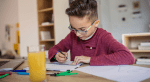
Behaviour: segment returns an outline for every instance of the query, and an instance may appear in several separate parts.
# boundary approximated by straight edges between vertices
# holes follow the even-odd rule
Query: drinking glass
[[[45,46],[41,45],[36,45],[38,46],[29,46],[27,47],[28,55],[28,59],[29,71],[29,75],[31,82],[46,82],[46,67],[45,52]]]

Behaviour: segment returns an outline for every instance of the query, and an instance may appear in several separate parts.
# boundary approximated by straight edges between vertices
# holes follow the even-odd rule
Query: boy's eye
[[[85,29],[81,29],[81,31],[85,31]]]

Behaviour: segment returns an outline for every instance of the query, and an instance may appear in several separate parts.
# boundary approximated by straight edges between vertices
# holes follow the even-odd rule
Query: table
[[[77,75],[67,76],[60,76],[58,77],[47,75],[46,79],[47,77],[47,82],[115,82],[111,80],[110,80],[100,77],[99,77],[92,75],[88,74],[78,71],[74,70],[73,72],[78,73]],[[18,75],[15,73],[13,73],[13,74],[1,79],[0,78],[0,82],[30,82],[29,75]],[[28,67],[28,62],[26,59],[25,62],[20,65],[17,69],[18,70],[22,70],[22,68]],[[146,67],[150,68],[150,65],[139,65],[133,64],[136,66]],[[150,82],[150,78],[148,79],[147,79],[141,82]],[[84,64],[80,67],[88,66],[88,64]],[[46,71],[49,72],[55,72],[53,71]]]

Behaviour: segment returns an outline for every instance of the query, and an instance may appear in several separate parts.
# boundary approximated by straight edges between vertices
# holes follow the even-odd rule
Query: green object
[[[75,75],[79,73],[72,73],[70,72],[72,71],[68,70],[65,72],[61,72],[55,75],[58,76],[64,76],[71,75]]]
[[[75,75],[79,73],[59,73],[55,75],[58,76],[64,76],[71,75]]]
[[[5,77],[9,75],[10,74],[7,74],[0,76],[0,79]]]
[[[71,71],[69,70],[65,71],[67,72],[62,72],[58,73],[50,74],[50,76],[64,76],[73,75],[77,75],[79,73],[71,73]]]

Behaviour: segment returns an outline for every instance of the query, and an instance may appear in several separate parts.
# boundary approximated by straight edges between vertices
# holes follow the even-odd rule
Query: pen
[[[9,75],[10,74],[7,74],[0,76],[0,79],[5,77]]]
[[[65,54],[61,52],[63,51],[59,50],[58,51],[65,56]],[[67,56],[66,59],[68,59]]]

